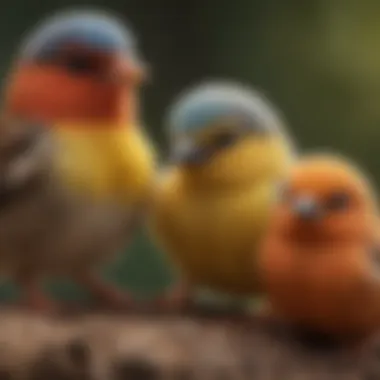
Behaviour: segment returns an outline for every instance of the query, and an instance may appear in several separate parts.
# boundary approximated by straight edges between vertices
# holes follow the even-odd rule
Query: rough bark
[[[147,380],[171,379],[175,380],[210,379],[220,380],[239,379],[270,380],[349,379],[380,380],[380,340],[376,338],[359,346],[319,348],[304,345],[285,328],[257,317],[242,317],[184,315],[167,315],[148,313],[117,315],[94,313],[67,317],[30,315],[17,311],[8,310],[0,313],[0,379],[66,380],[122,380],[126,379]]]

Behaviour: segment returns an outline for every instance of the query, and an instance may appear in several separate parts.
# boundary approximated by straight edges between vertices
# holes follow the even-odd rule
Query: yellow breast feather
[[[154,156],[152,148],[140,129],[134,127],[113,129],[107,128],[69,128],[65,127],[54,130],[58,146],[57,157],[58,168],[64,179],[69,185],[78,190],[95,197],[109,198],[128,203],[132,200],[145,196],[147,190],[150,186],[154,173]]]
[[[252,261],[252,253],[254,248],[259,242],[265,229],[273,202],[274,192],[269,189],[274,186],[270,183],[265,183],[259,186],[255,185],[250,192],[245,188],[241,191],[213,193],[193,193],[181,184],[180,176],[174,171],[161,183],[161,187],[157,190],[153,220],[153,227],[162,245],[178,266],[183,275],[195,283],[227,293],[241,295],[251,295],[258,290],[257,277]]]

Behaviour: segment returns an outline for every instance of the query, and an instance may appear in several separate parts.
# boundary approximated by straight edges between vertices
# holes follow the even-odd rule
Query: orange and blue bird
[[[148,202],[155,176],[155,155],[154,150],[142,127],[139,110],[139,92],[147,72],[138,52],[137,42],[131,30],[116,18],[97,10],[62,11],[44,21],[28,36],[18,52],[4,91],[4,113],[31,123],[41,123],[45,125],[55,144],[54,164],[60,179],[72,193],[97,205],[108,205],[116,212],[130,215],[130,223],[133,227]],[[96,294],[113,303],[123,300],[123,296],[109,288],[96,277],[82,271],[76,278]],[[107,229],[114,222],[110,212],[104,222]],[[133,231],[132,226],[125,238]],[[116,220],[121,216],[115,215]]]
[[[274,107],[258,92],[243,85],[222,80],[203,83],[190,89],[180,96],[170,109],[167,125],[170,142],[171,161],[155,187],[155,194],[151,216],[152,231],[160,246],[169,256],[180,275],[179,285],[167,299],[167,305],[181,306],[191,301],[196,289],[211,290],[213,294],[223,295],[222,300],[232,297],[233,301],[260,294],[260,285],[256,276],[256,268],[251,267],[251,251],[256,248],[266,230],[269,218],[275,199],[277,184],[285,178],[294,158],[294,148],[283,121]],[[210,301],[218,298],[212,296]]]

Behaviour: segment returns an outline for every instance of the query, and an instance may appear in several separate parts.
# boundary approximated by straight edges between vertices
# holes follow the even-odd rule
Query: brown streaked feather
[[[119,206],[106,203],[93,202],[89,199],[82,199],[76,194],[70,191],[60,182],[55,174],[52,150],[53,141],[50,140],[48,130],[24,128],[22,122],[18,127],[16,121],[4,118],[0,123],[1,142],[0,147],[0,274],[11,277],[25,271],[39,275],[60,275],[69,276],[77,271],[83,271],[102,263],[124,247],[136,223],[136,208],[124,209]],[[36,135],[29,141],[29,145],[25,144],[26,148],[10,155],[13,146],[32,132]],[[16,182],[12,176],[15,162],[21,159],[26,154],[26,168],[21,170]]]

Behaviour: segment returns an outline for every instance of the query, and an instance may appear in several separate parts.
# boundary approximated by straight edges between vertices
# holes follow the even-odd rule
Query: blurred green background
[[[380,185],[380,80],[380,1],[370,0],[236,0],[232,1],[208,0],[179,1],[175,0],[113,0],[77,3],[66,0],[51,0],[44,2],[29,0],[4,1],[0,18],[0,42],[2,49],[0,64],[1,75],[5,76],[13,53],[23,35],[40,19],[53,11],[73,5],[93,5],[117,12],[126,19],[139,38],[142,54],[152,67],[153,79],[143,92],[144,119],[153,137],[165,153],[165,135],[162,122],[167,107],[181,90],[201,80],[211,78],[227,78],[247,83],[259,89],[283,111],[291,132],[301,150],[330,148],[351,156],[373,175],[375,182]],[[142,231],[127,254],[107,272],[108,276],[142,294],[152,294],[169,283],[171,277],[164,260]],[[76,288],[57,286],[54,290],[62,295],[78,294]],[[4,286],[2,295],[9,295],[9,288]]]

